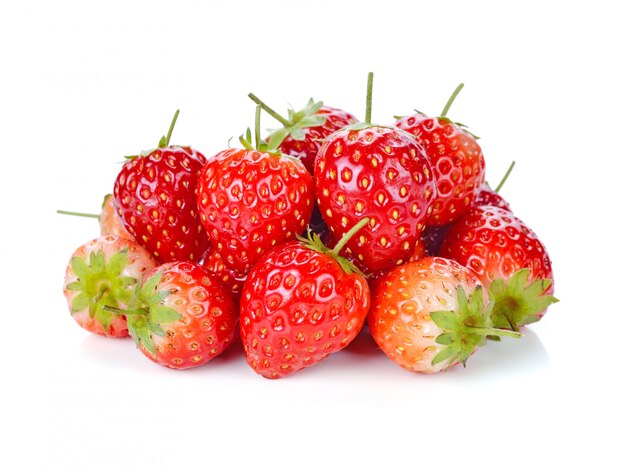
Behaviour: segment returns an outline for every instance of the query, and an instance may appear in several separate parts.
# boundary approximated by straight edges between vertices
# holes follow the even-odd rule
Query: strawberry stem
[[[255,95],[249,92],[248,97],[264,110],[267,113],[282,124],[282,125],[286,127],[290,127],[294,125],[293,123],[282,116],[275,111],[262,101]]]
[[[352,238],[352,236],[369,223],[369,217],[365,217],[356,224],[346,233],[343,236],[340,240],[335,246],[332,250],[331,253],[337,256],[346,243]]]
[[[514,162],[513,160],[508,169],[498,185],[497,186],[494,191],[498,193],[508,178],[515,164],[515,160]]]
[[[482,327],[467,325],[466,323],[466,327],[469,331],[486,336],[495,336],[497,337],[502,336],[506,336],[516,338],[520,338],[523,336],[520,332],[503,329]]]
[[[57,213],[66,215],[84,217],[90,218],[99,219],[100,215],[88,213],[74,212],[62,210],[57,210]]]
[[[440,116],[445,118],[450,108],[457,96],[464,86],[464,84],[460,83],[456,88],[448,100]]]
[[[145,308],[128,308],[122,309],[107,305],[103,305],[103,310],[116,314],[121,315],[140,316],[144,316],[148,314],[149,310]]]
[[[261,111],[262,107],[259,105],[256,106],[255,115],[255,143],[256,149],[260,149],[259,148],[261,141],[261,132],[260,127]]]
[[[167,135],[163,136],[162,137],[159,142],[158,147],[160,148],[164,148],[169,147],[169,145],[172,133],[176,123],[179,113],[180,110],[176,110],[176,111],[170,125]]]
[[[373,78],[373,72],[369,72],[368,75],[367,86],[366,99],[366,103],[365,124],[371,124],[371,118],[372,100]]]

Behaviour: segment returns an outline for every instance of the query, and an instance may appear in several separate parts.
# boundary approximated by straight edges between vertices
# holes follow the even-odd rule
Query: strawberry
[[[437,193],[433,203],[433,209],[428,221],[429,225],[442,226],[453,222],[466,212],[478,196],[485,177],[485,164],[483,154],[475,136],[464,129],[463,125],[451,121],[446,115],[452,103],[463,86],[461,83],[450,98],[441,115],[437,117],[430,117],[420,113],[398,119],[394,125],[412,134],[423,148],[432,166],[436,184]]]
[[[133,241],[110,235],[97,238],[79,247],[72,255],[66,269],[63,291],[73,318],[84,329],[97,334],[116,337],[123,337],[128,335],[127,321],[123,311],[127,307],[135,286],[139,282],[146,271],[156,266],[156,262],[145,249]],[[111,306],[122,310],[119,314],[113,314],[103,309],[104,306]]]
[[[249,129],[246,138],[239,138],[245,149],[228,149],[212,156],[202,170],[197,187],[197,203],[202,223],[225,263],[240,274],[245,274],[264,253],[284,241],[293,239],[305,229],[313,211],[314,199],[313,179],[300,161],[268,148],[267,143],[260,140],[260,107],[257,107],[256,130],[256,148],[252,147]]]
[[[359,267],[368,274],[391,268],[410,259],[430,212],[435,189],[431,167],[420,145],[407,133],[395,128],[370,124],[371,106],[371,73],[368,82],[368,104],[365,123],[350,126],[334,133],[325,140],[316,158],[315,175],[317,202],[327,226],[336,239],[341,239],[343,235],[363,217],[369,217],[369,224],[347,243],[346,252],[354,257]]]
[[[269,114],[282,124],[283,128],[272,131],[268,139],[269,146],[273,149],[278,149],[283,153],[300,159],[310,173],[314,174],[314,161],[324,139],[334,132],[358,121],[353,115],[345,111],[324,105],[321,101],[316,102],[311,98],[304,109],[297,111],[288,109],[288,118],[284,118],[268,106],[252,93],[248,96]]]
[[[464,365],[477,348],[485,344],[488,336],[497,337],[503,335],[519,337],[519,334],[492,328],[490,313],[491,307],[478,279],[470,270],[451,260],[435,257],[428,257],[395,268],[378,280],[372,291],[372,307],[368,316],[368,324],[375,342],[392,361],[410,371],[425,373],[435,373],[449,368],[459,363]]]
[[[440,252],[441,256],[453,259],[475,272],[484,286],[488,289],[490,298],[494,303],[493,315],[495,327],[518,330],[522,326],[539,320],[545,313],[549,305],[557,301],[554,295],[554,281],[550,258],[544,246],[534,232],[523,222],[509,211],[493,206],[474,207],[452,226],[443,241]]]
[[[198,176],[206,160],[203,155],[190,147],[170,146],[169,141],[178,115],[177,111],[171,124],[168,134],[161,139],[158,148],[129,158],[118,175],[114,187],[114,204],[120,218],[128,232],[141,244],[152,253],[159,262],[191,260],[199,261],[209,247],[208,238],[203,228],[197,211],[194,191],[197,183]]]
[[[103,236],[112,235],[132,240],[134,240],[133,236],[125,229],[114,207],[114,202],[111,194],[107,194],[103,200],[101,214],[84,213],[61,210],[57,210],[57,213],[61,214],[91,218],[99,220],[100,230],[100,235]]]
[[[146,273],[142,283],[137,285],[129,306],[126,311],[128,320],[128,328],[138,347],[149,359],[163,366],[175,369],[185,369],[205,364],[220,354],[227,348],[234,338],[237,320],[236,309],[230,292],[219,283],[207,270],[192,261],[166,263],[156,267]]]
[[[366,223],[365,218],[338,243],[332,251],[323,245],[318,235],[309,232],[308,238],[286,242],[264,255],[249,273],[243,289],[240,308],[240,332],[247,361],[254,371],[267,378],[273,379],[283,377],[320,362],[329,355],[342,349],[354,339],[362,327],[370,304],[370,293],[366,280],[350,262],[338,255],[345,241]]]
[[[222,257],[218,251],[214,248],[211,247],[200,264],[219,280],[222,284],[224,286],[230,290],[235,300],[238,301],[246,278],[246,274],[241,274],[227,266],[224,262]]]

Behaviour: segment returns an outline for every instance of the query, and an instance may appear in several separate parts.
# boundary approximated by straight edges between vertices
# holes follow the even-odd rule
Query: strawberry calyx
[[[316,101],[311,97],[305,107],[300,110],[288,109],[288,118],[284,117],[271,108],[254,94],[249,92],[248,97],[264,110],[267,113],[283,125],[282,128],[268,130],[270,134],[268,142],[271,149],[277,149],[288,136],[297,141],[303,141],[306,136],[305,129],[324,125],[327,117],[317,114],[323,105],[323,101]]]
[[[306,238],[300,235],[296,236],[297,240],[301,242],[306,248],[329,256],[336,260],[344,272],[349,275],[355,273],[365,277],[362,271],[357,268],[353,262],[339,254],[341,250],[350,239],[360,230],[369,223],[369,217],[365,217],[356,224],[347,232],[343,236],[336,244],[332,250],[324,245],[320,237],[317,233],[312,232],[309,227]]]
[[[78,280],[69,283],[66,287],[68,291],[77,293],[72,302],[71,309],[72,314],[76,313],[88,308],[90,319],[95,317],[107,333],[114,315],[126,315],[124,310],[119,308],[120,304],[127,305],[132,295],[132,286],[137,284],[137,279],[127,276],[122,276],[122,272],[128,263],[128,250],[125,248],[112,255],[107,262],[102,250],[91,252],[88,261],[84,258],[74,256],[69,263]],[[113,307],[118,311],[114,313],[105,309],[105,307]]]
[[[519,331],[521,326],[538,321],[541,315],[550,305],[559,301],[556,297],[547,293],[553,282],[549,279],[538,279],[530,282],[530,268],[519,269],[507,282],[502,278],[495,279],[491,284],[488,291],[490,298],[494,304],[491,315],[493,327]]]
[[[166,298],[173,292],[169,290],[156,290],[158,284],[161,280],[162,273],[160,270],[143,283],[136,284],[134,294],[127,308],[122,310],[112,306],[106,306],[105,310],[115,313],[123,312],[127,318],[128,330],[138,346],[142,345],[155,356],[156,352],[152,338],[153,334],[164,337],[166,334],[161,325],[176,321],[182,317],[180,313],[164,303]]]
[[[255,150],[277,156],[291,157],[284,154],[270,143],[262,139],[260,133],[260,116],[262,107],[258,104],[255,111],[255,131],[254,142],[253,144],[251,129],[247,128],[245,133],[238,138],[243,148],[250,151]]]
[[[506,336],[518,338],[522,336],[520,333],[494,327],[491,315],[494,303],[490,302],[485,308],[483,295],[481,286],[479,286],[468,296],[462,286],[458,285],[457,290],[458,309],[446,311],[435,311],[430,313],[431,319],[443,332],[435,339],[436,343],[445,346],[432,360],[432,365],[447,361],[448,363],[446,369],[459,362],[465,366],[467,360],[472,353],[479,347],[487,343],[487,339],[494,339],[499,340],[500,336]]]
[[[168,130],[167,134],[162,136],[159,141],[156,148],[153,148],[142,152],[136,155],[132,155],[124,156],[125,160],[132,160],[141,157],[148,156],[153,152],[158,149],[162,149],[170,147],[170,142],[171,136],[177,120],[180,111],[181,110],[177,109],[173,117]]]

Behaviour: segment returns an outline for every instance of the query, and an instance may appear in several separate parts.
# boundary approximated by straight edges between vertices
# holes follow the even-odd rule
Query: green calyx
[[[365,217],[355,225],[347,232],[343,236],[333,249],[326,247],[321,240],[318,234],[314,233],[309,229],[306,238],[297,234],[297,238],[306,248],[329,256],[336,260],[344,272],[349,275],[355,273],[365,277],[365,275],[351,261],[344,257],[338,254],[348,241],[361,229],[369,223],[369,218]]]
[[[494,327],[518,331],[521,326],[535,322],[539,320],[539,315],[545,311],[550,305],[560,300],[545,292],[553,285],[551,279],[541,279],[530,281],[530,269],[525,268],[518,271],[507,281],[501,278],[494,280],[489,288],[489,296],[493,303],[492,322]]]
[[[151,354],[157,355],[151,335],[167,336],[161,325],[176,321],[181,318],[181,314],[165,304],[165,299],[171,294],[171,290],[157,290],[157,286],[161,279],[162,273],[158,272],[145,282],[136,284],[134,292],[127,309],[121,310],[111,306],[104,307],[113,313],[124,313],[127,318],[129,332],[138,346],[143,345]]]
[[[170,141],[180,110],[177,109],[173,117],[169,128],[167,134],[162,136],[158,143],[157,148],[153,148],[146,151],[142,151],[139,155],[133,155],[123,156],[127,160],[132,160],[141,157],[146,156],[150,154],[157,149],[166,148],[170,146]]]
[[[503,329],[499,329],[493,326],[491,315],[494,302],[490,302],[485,308],[483,298],[482,287],[477,287],[468,297],[460,284],[457,290],[458,309],[453,311],[435,311],[430,313],[432,320],[443,332],[435,339],[436,343],[445,346],[432,360],[432,365],[447,361],[446,369],[458,361],[465,365],[468,358],[477,348],[485,344],[488,338],[499,340],[500,336],[506,336],[519,338],[522,334]]]
[[[277,149],[288,136],[297,141],[305,140],[307,128],[321,126],[325,124],[326,116],[316,114],[324,106],[322,101],[316,101],[311,97],[303,109],[297,111],[292,109],[288,109],[288,118],[283,117],[252,93],[247,96],[267,113],[281,123],[284,127],[276,129],[271,129],[268,143],[271,149]]]
[[[269,143],[261,138],[260,131],[260,124],[261,106],[257,105],[255,112],[255,132],[254,141],[253,143],[251,129],[247,128],[245,134],[240,136],[239,140],[242,146],[247,150],[257,150],[261,152],[265,152],[271,155],[279,156],[283,156],[282,152],[275,147],[269,141]]]
[[[132,295],[132,288],[138,283],[134,277],[123,276],[122,272],[128,263],[128,250],[124,249],[112,255],[107,261],[102,251],[95,251],[90,254],[88,260],[76,256],[71,259],[70,265],[77,277],[76,281],[70,283],[65,287],[68,291],[77,293],[73,300],[71,307],[71,314],[76,313],[88,308],[90,317],[97,319],[107,333],[113,318],[116,314],[106,310],[105,306],[117,307],[121,304],[127,305]]]

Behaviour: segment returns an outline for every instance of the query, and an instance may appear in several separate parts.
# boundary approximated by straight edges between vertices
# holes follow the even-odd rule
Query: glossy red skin
[[[242,293],[240,308],[240,332],[248,364],[259,374],[268,378],[280,378],[317,363],[329,355],[342,349],[354,339],[362,327],[370,305],[370,293],[366,280],[358,274],[347,275],[332,257],[306,248],[299,241],[291,241],[283,244],[267,254],[258,262],[249,274]]]
[[[284,139],[279,148],[283,153],[300,159],[312,176],[314,171],[315,158],[319,150],[324,139],[334,132],[342,128],[358,121],[353,115],[345,111],[339,109],[326,106],[322,106],[315,115],[320,115],[325,116],[326,120],[323,125],[306,128],[303,129],[305,136],[303,140],[296,140],[289,136]]]
[[[550,258],[544,246],[534,232],[523,222],[509,211],[493,206],[474,207],[452,226],[444,239],[440,251],[442,257],[453,259],[474,271],[485,287],[489,287],[495,278],[507,280],[517,271],[524,268],[530,269],[530,281],[547,278],[553,282],[546,293],[550,294],[554,293],[554,281]]]
[[[442,226],[452,223],[466,212],[476,199],[484,183],[485,175],[485,163],[482,151],[475,138],[448,119],[429,117],[420,114],[400,118],[394,125],[412,134],[423,148],[431,164],[436,183],[437,192],[428,224],[435,226]]]
[[[495,206],[503,209],[508,211],[512,211],[510,206],[508,202],[502,197],[497,193],[488,187],[489,186],[484,185],[481,189],[473,205],[476,206]]]
[[[431,167],[420,146],[409,134],[394,128],[373,126],[362,129],[347,129],[339,131],[328,137],[317,155],[315,173],[317,202],[325,222],[336,240],[340,240],[345,233],[365,217],[371,218],[369,223],[346,243],[344,251],[351,255],[366,275],[389,269],[408,260],[413,253],[420,235],[424,229],[434,195],[434,182]]]
[[[311,217],[314,203],[313,179],[299,160],[283,156],[278,156],[254,150],[228,149],[209,159],[200,176],[197,191],[197,203],[201,219],[213,244],[229,267],[242,274],[246,273],[263,254],[284,241],[292,239],[304,231]]]
[[[196,186],[199,174],[206,161],[203,155],[189,147],[171,146],[157,149],[144,156],[139,156],[126,162],[117,177],[114,187],[114,204],[119,216],[127,231],[160,262],[193,260],[198,262],[209,247],[209,241],[198,215],[194,190]]]
[[[155,291],[171,290],[171,294],[162,302],[180,313],[182,317],[177,321],[161,324],[165,337],[152,334],[152,338],[156,352],[156,357],[140,343],[140,349],[149,359],[163,366],[175,369],[187,369],[205,364],[223,352],[235,337],[238,318],[236,306],[228,289],[223,286],[207,270],[195,263],[189,262],[178,262],[160,265],[146,273],[143,280],[147,280],[158,272],[162,272],[161,280],[157,285]]]
[[[231,268],[225,264],[221,255],[215,248],[210,248],[206,254],[201,264],[206,269],[214,275],[224,286],[230,290],[233,295],[235,301],[239,300],[242,288],[246,278],[246,274],[241,274]]]

